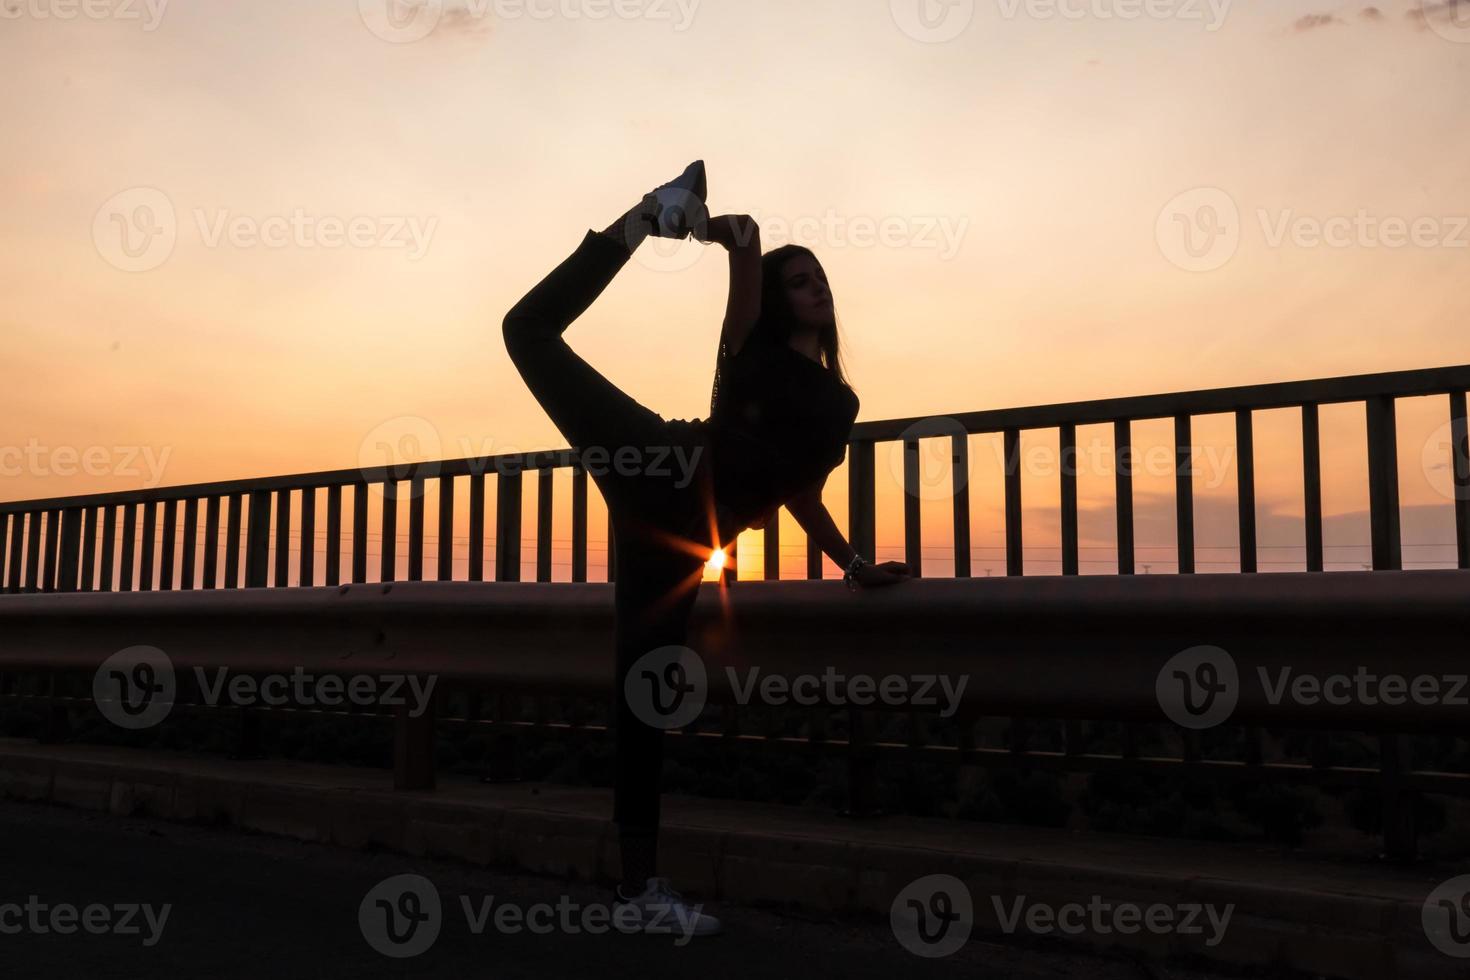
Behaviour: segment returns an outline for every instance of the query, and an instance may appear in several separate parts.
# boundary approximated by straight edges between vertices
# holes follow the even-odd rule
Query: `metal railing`
[[[557,469],[571,471],[571,582],[586,582],[588,553],[587,474],[575,450],[561,449],[0,503],[0,588],[7,592],[147,590],[170,589],[290,586],[324,584],[367,581],[369,494],[381,491],[379,581],[397,580],[399,501],[408,498],[407,581],[425,578],[426,484],[437,481],[437,559],[432,578],[455,579],[455,495],[468,492],[469,516],[465,581],[486,581],[486,481],[495,479],[492,581],[521,580],[522,500],[526,473],[536,476],[535,582],[552,582],[553,487]],[[1058,429],[1062,575],[1078,574],[1076,427],[1103,422],[1114,427],[1117,573],[1136,572],[1131,423],[1172,418],[1174,427],[1176,529],[1179,573],[1196,571],[1191,422],[1195,416],[1233,412],[1235,422],[1240,572],[1257,571],[1253,413],[1290,407],[1301,411],[1306,570],[1323,570],[1322,487],[1319,406],[1355,402],[1366,405],[1371,563],[1376,570],[1401,569],[1395,403],[1400,398],[1443,394],[1452,431],[1455,535],[1458,568],[1470,567],[1470,467],[1466,447],[1466,391],[1470,389],[1470,365],[866,422],[855,424],[848,446],[848,537],[857,551],[876,554],[875,447],[881,443],[902,443],[904,560],[921,575],[919,442],[930,437],[950,440],[952,471],[953,576],[970,577],[969,435],[1001,434],[1004,447],[1004,542],[1006,574],[1023,575],[1020,433],[1027,430]],[[764,579],[780,578],[780,523],[772,520],[764,530]],[[326,496],[324,568],[316,569],[317,493]],[[822,578],[822,553],[807,535],[806,578]],[[723,574],[733,582],[738,561],[732,552]],[[351,490],[350,526],[344,526],[344,491]],[[608,526],[608,569],[611,580],[615,542]],[[299,505],[300,527],[291,527],[292,503]],[[202,510],[203,549],[197,561]],[[351,547],[344,569],[344,541]]]

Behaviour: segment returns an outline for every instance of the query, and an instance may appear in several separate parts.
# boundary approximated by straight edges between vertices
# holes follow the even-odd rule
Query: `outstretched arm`
[[[817,543],[823,552],[840,568],[846,568],[856,552],[836,525],[821,499],[821,495],[826,479],[825,474],[819,481],[787,501],[785,505],[799,524]],[[906,563],[890,561],[862,566],[855,578],[864,586],[891,584],[904,580],[910,573]]]
[[[722,245],[728,250],[730,278],[727,305],[721,333],[721,345],[726,354],[732,356],[740,350],[759,316],[761,305],[761,245],[758,225],[751,216],[743,214],[729,214],[711,217],[708,221],[704,240]]]

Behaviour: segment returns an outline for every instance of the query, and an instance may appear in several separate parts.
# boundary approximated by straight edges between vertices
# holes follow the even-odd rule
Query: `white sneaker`
[[[622,909],[631,908],[637,911],[638,930],[647,933],[676,933],[688,937],[720,934],[721,930],[720,920],[702,911],[702,904],[690,906],[677,891],[673,890],[668,879],[663,877],[647,878],[647,886],[641,894],[631,897],[624,896],[620,885],[615,888],[614,912],[621,917],[630,915]]]

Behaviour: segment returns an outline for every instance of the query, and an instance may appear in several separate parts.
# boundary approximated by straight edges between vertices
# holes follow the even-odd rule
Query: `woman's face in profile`
[[[782,269],[782,284],[790,307],[797,321],[806,327],[818,328],[834,322],[834,303],[825,272],[813,257],[802,254],[793,257],[785,262]]]

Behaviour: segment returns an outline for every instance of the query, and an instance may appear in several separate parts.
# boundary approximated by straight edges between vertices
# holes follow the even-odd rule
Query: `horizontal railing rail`
[[[408,499],[407,580],[456,579],[457,539],[464,541],[465,581],[520,581],[524,474],[536,473],[535,580],[552,582],[552,522],[555,471],[571,470],[571,582],[588,580],[587,472],[575,450],[558,449],[0,503],[0,592],[145,590],[175,590],[368,582],[368,495],[382,494],[377,560],[379,581],[398,580],[400,500]],[[1191,419],[1201,415],[1235,413],[1239,569],[1258,570],[1253,412],[1284,408],[1301,410],[1306,571],[1323,571],[1321,443],[1318,408],[1355,401],[1366,405],[1371,567],[1382,570],[1402,568],[1395,406],[1401,398],[1444,394],[1452,434],[1456,565],[1470,569],[1470,456],[1466,436],[1466,391],[1470,389],[1470,364],[1414,370],[863,422],[854,426],[848,446],[848,537],[856,550],[876,554],[875,448],[878,443],[903,443],[903,555],[915,575],[924,572],[920,539],[919,444],[924,439],[949,439],[953,478],[950,494],[955,578],[971,576],[968,436],[1001,433],[1004,441],[1004,562],[1007,575],[1023,575],[1020,432],[1037,429],[1059,429],[1061,574],[1079,574],[1077,472],[1074,462],[1078,425],[1112,424],[1115,467],[1117,573],[1132,575],[1137,564],[1133,506],[1132,423],[1172,417],[1175,431],[1175,519],[1179,573],[1196,570]],[[437,555],[433,569],[425,569],[426,486],[437,482]],[[764,528],[764,579],[780,579],[780,521]],[[326,494],[325,552],[317,569],[317,493]],[[823,577],[823,555],[807,534],[805,577]],[[469,495],[468,535],[455,534],[455,499],[460,492]],[[486,481],[495,479],[496,505],[492,521],[485,520]],[[609,525],[607,568],[613,578],[615,542]],[[723,575],[733,582],[737,566],[733,547]],[[494,541],[494,566],[486,569],[487,542]],[[292,507],[299,507],[300,527],[291,527]]]

